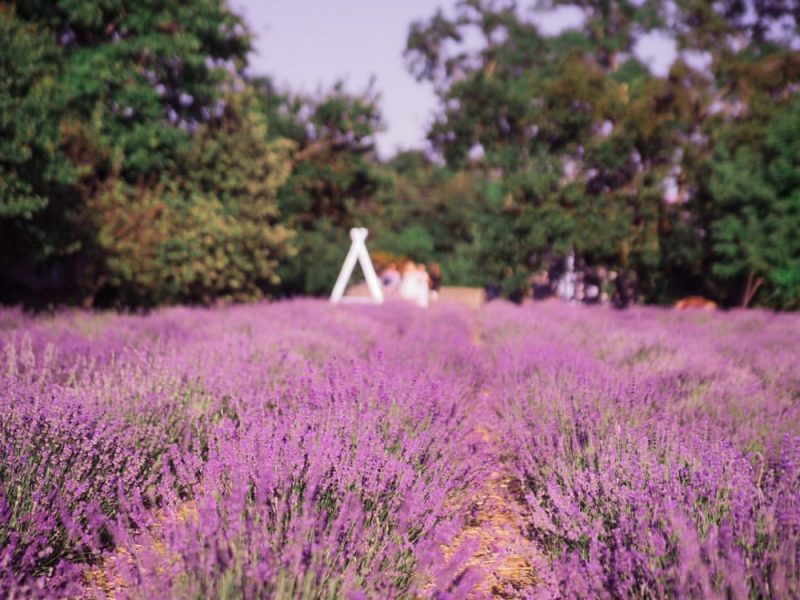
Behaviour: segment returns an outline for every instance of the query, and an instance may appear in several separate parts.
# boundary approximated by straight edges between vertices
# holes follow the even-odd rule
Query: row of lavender
[[[72,313],[35,320],[9,310],[0,317],[0,589],[24,594],[63,595],[303,597],[462,597],[483,574],[472,565],[470,541],[453,548],[464,517],[454,509],[478,491],[490,470],[509,470],[521,482],[526,528],[541,554],[527,559],[539,569],[537,585],[517,595],[592,597],[665,596],[789,597],[800,594],[800,494],[800,318],[756,312],[689,315],[647,309],[620,313],[555,305],[520,308],[495,302],[476,315],[448,306],[425,312],[401,305],[335,308],[313,300],[212,310],[171,309],[145,317]],[[492,430],[509,464],[491,464],[475,429]]]
[[[209,310],[172,309],[148,317],[68,314],[52,319],[30,319],[12,311],[0,314],[0,335],[5,352],[0,372],[0,588],[8,594],[117,595],[160,597],[341,597],[452,594],[457,597],[475,581],[459,567],[468,557],[468,547],[445,559],[442,551],[462,525],[446,504],[481,478],[480,448],[465,441],[479,415],[464,404],[484,376],[463,312],[447,310],[423,319],[412,308],[337,310],[318,302],[302,301],[275,305]]]
[[[495,402],[502,407],[503,433],[526,494],[528,535],[532,537],[553,567],[542,573],[541,593],[563,597],[626,597],[781,598],[800,597],[800,324],[798,316],[745,312],[690,315],[653,309],[616,313],[553,306],[533,312],[496,304],[482,314],[496,367]]]

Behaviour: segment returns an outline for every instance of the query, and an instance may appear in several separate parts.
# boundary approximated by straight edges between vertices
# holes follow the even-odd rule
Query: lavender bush
[[[539,315],[495,305],[482,316],[495,336],[496,402],[503,407],[504,433],[515,457],[515,473],[524,482],[528,512],[527,532],[552,562],[539,591],[563,597],[797,597],[800,592],[800,383],[797,370],[800,324],[796,316],[747,313],[686,315],[649,308],[622,314],[552,306]]]
[[[147,316],[74,313],[32,318],[12,309],[0,312],[0,583],[4,595],[46,596],[347,598],[505,596],[530,597],[790,597],[800,595],[800,379],[800,318],[759,312],[683,314],[645,308],[621,313],[556,305],[513,306],[493,303],[477,313],[442,305],[425,312],[406,305],[332,307],[316,300],[214,309],[168,309]],[[498,521],[484,514],[505,502],[515,504],[505,524],[525,543],[486,541],[480,530]],[[514,578],[489,559],[509,554],[536,576]]]
[[[340,311],[314,301],[270,306],[233,308],[216,311],[177,309],[146,317],[67,315],[39,321],[5,314],[2,332],[5,350],[0,438],[3,450],[0,508],[0,565],[3,589],[26,593],[101,593],[111,590],[123,595],[224,596],[389,596],[414,592],[453,594],[474,580],[459,567],[466,557],[445,561],[441,549],[459,529],[459,517],[447,509],[447,501],[471,486],[480,475],[480,450],[464,441],[477,415],[465,407],[481,374],[478,353],[470,346],[464,314],[447,312],[424,322],[409,308]]]

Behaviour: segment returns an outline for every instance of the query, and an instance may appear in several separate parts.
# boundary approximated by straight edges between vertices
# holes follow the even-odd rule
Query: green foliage
[[[295,96],[278,92],[268,79],[255,81],[261,103],[270,121],[277,123],[277,134],[286,136],[295,144],[296,150],[292,158],[293,169],[291,175],[279,192],[279,206],[285,225],[296,232],[293,244],[297,250],[294,256],[280,267],[281,293],[323,295],[330,292],[349,243],[348,232],[350,227],[364,224],[372,200],[384,182],[373,151],[373,135],[381,126],[381,118],[377,106],[378,99],[370,87],[361,94],[348,94],[340,82],[319,98]]]
[[[215,111],[224,92],[222,84],[229,78],[226,62],[241,70],[250,47],[250,38],[241,18],[231,12],[221,0],[138,2],[127,0],[72,0],[60,2],[55,10],[50,0],[26,0],[15,4],[20,17],[50,31],[52,37],[58,40],[62,62],[58,80],[60,90],[73,110],[84,116],[91,114],[99,103],[105,107],[105,118],[99,134],[104,145],[121,148],[123,152],[122,175],[130,180],[170,168],[181,145],[188,144],[190,137],[187,127],[208,121]]]
[[[39,268],[41,278],[58,277],[53,271],[41,273],[41,264],[70,248],[63,240],[63,215],[70,207],[63,190],[74,180],[75,171],[60,150],[62,139],[60,116],[64,108],[64,99],[57,84],[60,59],[58,50],[47,31],[18,17],[13,7],[0,4],[0,98],[0,272],[11,275],[10,279],[31,282],[33,271]],[[43,221],[51,225],[46,228],[42,227]],[[60,204],[52,201],[60,196]],[[0,290],[4,287],[0,276]]]
[[[435,242],[428,229],[421,225],[417,224],[413,224],[406,227],[396,234],[390,234],[384,235],[381,241],[381,247],[388,252],[396,255],[414,257],[419,261],[424,262],[431,262],[435,256],[434,250]]]
[[[104,263],[99,269],[104,287],[99,293],[114,293],[124,304],[150,304],[180,302],[210,302],[216,299],[242,301],[262,297],[264,291],[279,283],[277,269],[279,261],[291,254],[289,244],[290,232],[278,222],[277,191],[289,175],[291,143],[284,140],[268,142],[265,118],[254,101],[251,91],[227,97],[224,115],[217,124],[201,126],[191,148],[181,155],[172,176],[154,189],[137,188],[115,178],[95,199],[94,213],[100,216],[99,237]]]
[[[57,93],[55,80],[58,70],[58,51],[47,33],[17,18],[13,9],[0,4],[0,45],[4,49],[0,58],[0,172],[0,219],[5,220],[17,217],[28,221],[47,205],[50,192],[61,184],[69,182],[71,173],[67,162],[57,149],[61,139],[58,116],[62,103]]]
[[[414,76],[433,85],[441,104],[427,134],[434,153],[406,152],[379,162],[372,144],[382,122],[374,87],[353,95],[340,83],[314,97],[278,89],[270,79],[243,76],[252,39],[243,22],[222,0],[135,2],[128,0],[8,0],[0,4],[0,296],[4,302],[37,299],[119,305],[251,300],[265,295],[328,294],[347,247],[350,226],[370,227],[370,248],[388,258],[440,263],[445,284],[488,285],[517,300],[528,292],[532,276],[574,252],[580,264],[614,270],[637,282],[647,301],[669,302],[688,294],[706,294],[727,304],[752,303],[784,309],[800,308],[800,166],[798,15],[791,2],[767,0],[539,0],[535,7],[578,6],[586,17],[580,27],[549,37],[537,28],[538,13],[505,1],[463,0],[410,27],[405,55]],[[656,77],[632,52],[643,35],[653,31],[672,36],[680,52],[666,77]],[[701,52],[709,66],[693,67],[689,52]]]
[[[0,4],[0,39],[4,48],[0,86],[0,207],[1,246],[0,273],[4,298],[152,304],[165,301],[208,301],[215,297],[236,298],[255,297],[265,281],[274,283],[276,260],[284,254],[286,232],[276,225],[275,190],[258,190],[259,178],[274,189],[289,163],[267,148],[264,128],[249,121],[227,137],[226,91],[237,78],[251,45],[248,31],[222,0],[148,2],[71,0],[57,3],[38,0]],[[244,194],[253,194],[254,203],[248,205]],[[184,171],[191,164],[203,174]]]
[[[719,149],[712,164],[710,191],[714,200],[715,217],[712,223],[714,257],[713,272],[724,279],[743,282],[742,305],[749,305],[763,284],[764,302],[779,308],[797,308],[800,304],[800,196],[800,146],[795,139],[800,133],[800,101],[796,101],[777,115],[766,128],[763,152],[750,147],[739,147],[733,155],[723,147]]]
[[[411,64],[424,66],[416,75],[436,82],[444,108],[430,131],[430,139],[453,167],[480,171],[500,188],[501,203],[495,202],[483,216],[481,226],[480,258],[486,283],[498,284],[506,295],[518,297],[528,289],[531,275],[574,248],[589,261],[627,269],[652,260],[653,234],[658,228],[659,211],[653,205],[651,173],[667,160],[660,148],[648,148],[648,141],[665,132],[644,132],[639,140],[630,122],[643,111],[637,105],[654,92],[651,75],[635,61],[629,60],[622,71],[614,72],[610,53],[615,42],[602,45],[595,39],[599,34],[591,21],[584,32],[568,32],[552,39],[541,35],[533,22],[524,20],[511,8],[461,2],[449,28],[441,27],[443,16],[438,14],[427,26],[418,22],[409,36],[407,51]],[[465,36],[469,28],[479,28],[486,44],[474,51],[458,51],[449,56],[431,54],[431,48],[440,48],[446,39]],[[640,13],[631,6],[622,10],[630,20]],[[440,68],[432,68],[434,58],[440,62]],[[483,153],[479,159],[474,158],[476,148]]]
[[[304,294],[324,296],[329,295],[350,244],[348,228],[336,227],[329,220],[323,219],[313,229],[298,232],[294,243],[297,254],[295,258],[285,262],[279,272],[286,284],[282,289],[285,294]],[[359,277],[360,266],[353,277]]]
[[[714,267],[716,273],[723,277],[734,277],[751,271],[762,272],[768,268],[764,254],[765,245],[773,233],[774,224],[770,224],[772,209],[776,200],[774,191],[765,179],[762,157],[751,149],[742,147],[732,158],[723,149],[714,164],[710,187],[713,197],[718,204],[720,216],[714,223],[715,248],[721,259]]]
[[[663,0],[546,0],[539,3],[542,8],[551,8],[564,5],[581,7],[586,15],[587,25],[585,30],[598,63],[604,68],[615,67],[620,54],[631,51],[639,34],[663,25],[666,7]]]
[[[428,264],[439,262],[446,285],[481,285],[483,281],[476,254],[476,231],[482,214],[486,208],[482,193],[482,180],[465,172],[457,173],[432,163],[422,152],[408,152],[399,154],[386,165],[387,179],[377,195],[374,210],[365,218],[373,238],[372,247],[398,259],[409,259]]]
[[[451,16],[439,10],[430,20],[412,24],[405,53],[413,74],[434,84],[442,103],[428,137],[451,168],[472,171],[492,182],[492,200],[480,218],[479,253],[483,279],[500,287],[506,296],[520,297],[536,270],[574,249],[582,262],[631,273],[649,300],[668,301],[689,293],[710,293],[731,302],[727,280],[744,277],[756,282],[759,272],[771,282],[759,297],[767,301],[769,288],[784,300],[769,300],[769,305],[787,307],[796,301],[794,260],[776,255],[793,252],[793,237],[776,231],[778,223],[796,223],[791,202],[761,197],[757,173],[743,171],[746,163],[768,164],[772,157],[763,142],[765,128],[796,88],[800,55],[795,49],[797,17],[788,4],[759,2],[640,1],[558,0],[538,2],[540,8],[577,4],[586,18],[580,29],[547,38],[513,3],[458,1]],[[654,77],[631,53],[641,35],[656,29],[674,36],[681,50],[709,51],[710,70],[693,69],[680,54],[666,78]],[[727,163],[713,148],[746,146],[751,154]],[[671,182],[675,196],[666,202],[665,183]]]

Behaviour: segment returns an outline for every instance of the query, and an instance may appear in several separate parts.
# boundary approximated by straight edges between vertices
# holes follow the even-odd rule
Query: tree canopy
[[[730,231],[747,211],[762,215],[749,230],[753,251],[770,253],[753,228],[766,227],[766,216],[780,220],[777,204],[766,204],[755,175],[726,160],[720,145],[736,148],[741,162],[757,154],[756,164],[769,160],[765,131],[797,91],[797,11],[792,3],[732,1],[719,3],[604,0],[539,2],[540,10],[568,4],[583,9],[583,25],[553,37],[540,33],[536,16],[513,2],[461,0],[450,15],[438,10],[429,20],[412,24],[406,50],[410,70],[420,79],[434,83],[441,105],[428,137],[451,168],[480,172],[497,186],[497,201],[484,231],[481,254],[496,283],[508,294],[523,293],[533,273],[572,250],[588,263],[631,273],[649,300],[666,301],[690,291],[708,293],[733,303],[732,285],[751,286],[757,271],[727,264],[733,255],[742,253],[744,236]],[[634,53],[637,41],[652,31],[674,38],[679,54],[666,77],[657,77]],[[737,187],[728,180],[724,169],[748,180]],[[707,68],[692,66],[698,53],[710,60]],[[762,299],[777,306],[777,291],[773,288]],[[782,251],[792,253],[791,244],[772,238]],[[747,305],[755,295],[745,290],[743,299]]]
[[[446,283],[489,286],[516,300],[529,293],[534,276],[574,254],[581,268],[620,274],[649,302],[669,302],[688,294],[705,294],[727,305],[755,304],[788,309],[800,307],[799,178],[800,9],[791,0],[538,0],[460,0],[409,26],[405,55],[410,73],[435,89],[440,103],[427,133],[432,151],[409,151],[379,160],[373,144],[383,125],[377,83],[356,93],[339,83],[312,96],[279,87],[269,77],[246,74],[252,37],[243,20],[222,0],[135,2],[127,0],[0,1],[0,70],[0,300],[44,304],[63,301],[95,306],[135,306],[328,293],[346,249],[348,228],[365,224],[380,262],[409,259],[440,263]],[[637,46],[650,34],[674,41],[677,55],[667,74],[658,76],[638,57]],[[557,35],[545,35],[540,25],[547,11],[567,5],[581,10],[581,23]]]

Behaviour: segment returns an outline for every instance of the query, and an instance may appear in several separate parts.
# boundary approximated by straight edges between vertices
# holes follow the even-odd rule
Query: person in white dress
[[[429,304],[430,290],[430,277],[424,264],[419,264],[417,267],[418,289],[417,305],[423,308],[427,308]]]
[[[428,306],[429,294],[429,278],[424,265],[416,265],[413,261],[409,261],[404,264],[402,274],[402,278],[399,289],[399,293],[400,297],[414,302],[419,306],[424,308]]]

